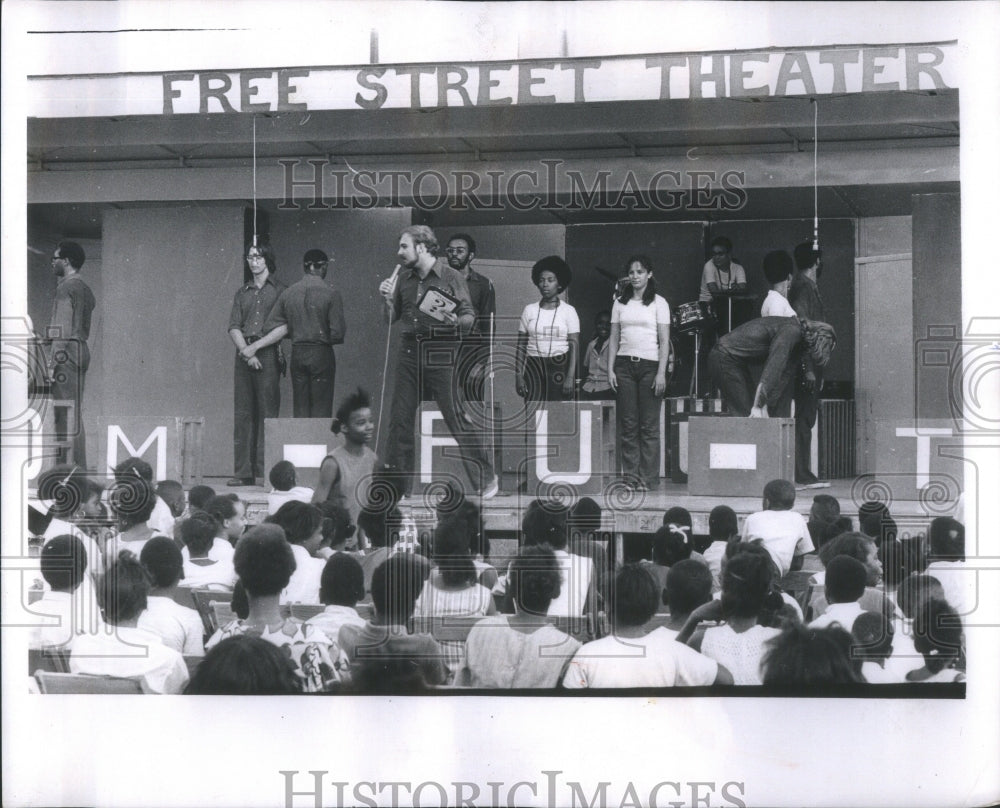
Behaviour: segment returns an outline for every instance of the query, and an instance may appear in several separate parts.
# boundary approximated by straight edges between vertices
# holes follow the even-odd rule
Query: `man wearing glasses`
[[[228,328],[229,335],[237,349],[234,374],[234,476],[227,484],[231,486],[254,485],[256,478],[264,477],[264,418],[278,418],[280,406],[278,347],[272,346],[254,351],[248,356],[243,353],[247,348],[258,344],[265,333],[264,325],[285,287],[273,277],[275,263],[270,245],[250,246],[246,258],[252,279],[240,288],[235,295]]]
[[[475,241],[470,235],[460,233],[452,236],[448,241],[445,253],[449,266],[464,276],[476,317],[470,333],[462,342],[456,374],[456,378],[461,380],[464,401],[482,402],[484,398],[484,384],[488,374],[489,346],[492,341],[491,318],[496,312],[495,290],[491,280],[473,270],[472,264],[476,251]]]
[[[325,282],[330,258],[320,249],[310,249],[303,257],[304,277],[283,292],[264,324],[265,336],[258,342],[247,346],[241,353],[251,359],[258,350],[277,343],[287,335],[292,341],[291,373],[293,392],[293,415],[297,418],[332,418],[336,366],[333,346],[343,343],[346,331],[341,294]]]
[[[57,284],[48,334],[50,345],[48,368],[52,400],[73,401],[75,423],[72,429],[73,464],[87,469],[85,435],[81,411],[85,375],[91,361],[87,343],[91,324],[91,316],[96,303],[92,290],[78,274],[85,260],[84,250],[76,242],[62,241],[51,258],[53,272],[57,280]],[[56,408],[54,415],[57,440],[66,440],[69,432],[67,412],[64,408]]]
[[[728,333],[734,326],[729,321],[729,313],[728,296],[743,294],[747,288],[745,270],[741,265],[732,261],[733,244],[730,239],[719,235],[710,242],[710,257],[703,267],[699,298],[702,309],[711,308],[715,317],[710,317],[703,323],[699,356],[697,357],[700,379],[709,379],[707,361],[710,350],[715,345],[719,332]]]

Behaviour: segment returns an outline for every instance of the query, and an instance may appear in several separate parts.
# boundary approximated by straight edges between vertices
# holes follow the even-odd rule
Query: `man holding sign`
[[[462,336],[468,334],[476,318],[464,277],[437,256],[438,243],[432,229],[422,225],[415,225],[402,230],[398,251],[400,264],[393,276],[380,284],[379,291],[386,300],[390,322],[401,321],[401,352],[397,368],[390,426],[388,460],[405,474],[403,494],[410,495],[414,465],[414,420],[422,386],[425,382],[433,395],[448,428],[458,443],[466,471],[477,493],[487,500],[497,494],[498,482],[489,453],[458,415],[456,390],[453,376]]]

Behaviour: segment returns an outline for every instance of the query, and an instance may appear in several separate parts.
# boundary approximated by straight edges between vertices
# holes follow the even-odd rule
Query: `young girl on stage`
[[[526,306],[522,313],[518,332],[516,370],[516,391],[526,402],[557,401],[573,397],[580,327],[578,314],[573,306],[560,300],[559,296],[571,282],[571,270],[564,260],[554,255],[542,259],[533,266],[531,276],[541,295],[540,301]]]
[[[609,383],[617,393],[617,425],[623,475],[626,481],[638,490],[645,490],[658,484],[660,451],[659,416],[661,401],[666,391],[666,379],[670,350],[670,310],[665,298],[657,294],[650,258],[637,254],[626,261],[629,285],[613,304],[611,331],[609,342]]]

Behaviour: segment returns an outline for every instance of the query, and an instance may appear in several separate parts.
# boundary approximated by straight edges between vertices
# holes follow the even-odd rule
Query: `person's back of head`
[[[279,526],[271,524],[261,524],[251,529],[237,542],[233,559],[234,568],[249,597],[262,597],[280,594],[288,585],[292,574],[296,568],[296,562],[290,546],[283,531]]]
[[[868,660],[879,661],[888,658],[892,652],[894,632],[892,622],[885,613],[864,611],[856,618],[851,628],[852,640],[852,659],[861,661]]]
[[[286,650],[257,636],[247,634],[234,636],[223,640],[210,650],[201,661],[184,691],[185,695],[294,695],[302,692],[302,683]]]
[[[289,491],[296,486],[296,468],[292,462],[285,460],[277,462],[270,470],[269,475],[269,482],[274,490],[283,492]]]
[[[570,509],[568,522],[572,534],[579,534],[581,538],[585,539],[601,530],[603,518],[603,512],[601,507],[592,497],[581,497]]]
[[[612,597],[612,619],[616,628],[641,626],[648,622],[656,613],[661,602],[662,592],[659,583],[653,574],[644,565],[633,563],[624,565],[615,576]]]
[[[849,556],[858,560],[863,563],[875,546],[870,536],[858,532],[850,532],[841,534],[825,543],[820,549],[818,555],[825,568],[834,558],[841,555]]]
[[[59,255],[67,260],[73,269],[79,271],[85,262],[85,252],[83,248],[79,243],[69,240],[59,241],[58,250]]]
[[[158,589],[167,589],[177,584],[183,578],[183,560],[181,551],[176,542],[169,538],[160,536],[153,538],[147,542],[141,550],[139,558],[141,563],[146,570],[154,587]]]
[[[205,485],[194,485],[188,492],[188,503],[191,511],[198,510],[205,510],[206,505],[216,494],[215,490],[209,486]]]
[[[324,539],[332,549],[337,550],[343,548],[356,532],[356,527],[352,522],[350,512],[340,505],[327,501],[318,505],[323,517],[322,530]]]
[[[793,253],[796,267],[800,271],[808,270],[813,267],[820,258],[821,252],[812,241],[807,241],[799,244],[795,247]]]
[[[289,543],[300,545],[304,543],[316,534],[322,527],[322,512],[314,505],[292,500],[281,505],[277,512],[267,518],[267,522],[280,526],[284,530],[285,536]]]
[[[689,614],[695,609],[711,600],[713,579],[711,571],[704,563],[691,559],[680,561],[670,567],[666,577],[665,599],[672,617]]]
[[[42,546],[39,559],[41,575],[54,592],[73,592],[80,586],[86,575],[88,560],[86,549],[80,538],[69,534],[62,534],[52,538]]]
[[[167,504],[175,518],[181,516],[185,509],[185,498],[183,486],[177,480],[163,480],[156,484],[156,495]]]
[[[218,528],[216,520],[208,513],[204,511],[195,511],[180,524],[180,537],[191,558],[201,558],[206,556],[212,547]]]
[[[963,655],[963,630],[959,614],[944,600],[931,598],[924,601],[918,609],[913,624],[914,647],[924,658],[927,669],[932,673],[936,673],[959,662]]]
[[[541,502],[537,507],[529,508],[522,521],[522,531],[524,539],[524,544],[531,545],[546,543],[556,550],[564,550],[568,543],[567,508],[555,502]]]
[[[358,527],[363,530],[372,547],[379,548],[391,546],[393,534],[398,534],[399,528],[403,520],[403,515],[395,505],[391,510],[387,511],[380,508],[372,508],[365,506],[359,514],[357,522]]]
[[[472,555],[480,555],[487,559],[490,549],[490,543],[483,530],[482,513],[478,505],[464,498],[452,507],[442,509],[439,504],[437,511],[437,517],[438,525],[448,522],[459,522],[465,525],[464,530],[469,548]]]
[[[561,581],[558,563],[554,554],[550,548],[544,545],[523,546],[510,566],[507,579],[508,590],[518,611],[538,615],[546,615],[552,600],[559,596],[561,589]]]
[[[147,607],[147,598],[151,587],[148,575],[138,559],[130,552],[124,550],[101,577],[97,589],[97,597],[106,622],[111,625],[121,625],[134,622]]]
[[[690,537],[693,524],[692,518],[690,512],[686,508],[679,506],[675,506],[668,509],[665,513],[662,522],[663,525],[675,524],[680,527],[685,527]]]
[[[729,558],[723,569],[721,604],[723,612],[726,616],[744,618],[757,617],[768,603],[775,577],[774,563],[766,549],[759,547],[764,552],[748,551],[742,544],[737,547],[737,552]]]
[[[841,509],[839,501],[834,497],[828,494],[819,494],[814,496],[810,512],[810,521],[816,521],[824,523],[829,523],[833,522],[839,518],[841,514]]]
[[[931,599],[945,600],[943,587],[938,579],[928,574],[912,574],[901,582],[896,592],[896,602],[904,616],[910,619],[914,618],[924,602]]]
[[[117,464],[114,468],[113,473],[116,480],[120,481],[131,478],[138,477],[152,484],[153,482],[153,470],[151,465],[141,458],[133,456],[125,459]]]
[[[775,479],[766,484],[763,491],[764,506],[766,510],[791,510],[794,506],[796,497],[795,486],[791,481],[783,479]]]
[[[891,538],[895,539],[898,532],[897,526],[890,513],[888,506],[884,503],[877,501],[870,500],[862,503],[858,510],[859,526],[859,531],[876,539]]]
[[[37,493],[40,500],[51,502],[49,513],[57,518],[70,519],[80,514],[85,503],[96,494],[99,498],[99,487],[75,466],[60,465],[47,470],[38,476]]]
[[[157,498],[155,490],[150,482],[143,478],[126,476],[116,481],[112,487],[108,498],[110,507],[120,529],[125,530],[148,522],[156,505]]]
[[[426,569],[409,554],[402,553],[391,556],[374,570],[371,585],[372,603],[377,615],[388,625],[405,625],[414,612],[416,601],[423,587]]]
[[[824,545],[833,539],[843,534],[853,532],[853,525],[849,517],[845,516],[839,516],[831,522],[825,523],[817,534],[818,542],[814,537],[814,541],[818,551]]]
[[[354,556],[344,553],[336,553],[327,560],[322,573],[320,587],[320,601],[326,605],[344,606],[353,608],[365,595],[363,568]]]
[[[472,560],[469,544],[469,530],[464,518],[451,518],[439,524],[434,533],[433,548],[433,558],[437,565],[443,582],[448,586],[454,587],[471,585],[477,581],[478,573]]]
[[[859,683],[864,681],[860,672],[860,660],[851,660],[852,639],[850,634],[837,625],[815,630],[795,623],[786,625],[781,634],[768,642],[769,647],[761,662],[763,685],[826,685]]]
[[[728,505],[720,505],[713,508],[709,516],[709,535],[713,541],[728,541],[739,533],[737,513]]]
[[[965,536],[964,525],[953,518],[944,516],[933,519],[929,527],[930,555],[930,561],[965,561]]]
[[[863,563],[851,557],[842,555],[832,559],[826,568],[825,585],[826,600],[831,604],[857,602],[864,595],[867,577],[867,572]]]
[[[670,523],[659,528],[652,538],[652,554],[654,562],[659,565],[669,567],[676,563],[690,558],[693,548],[692,540],[683,526]]]
[[[763,272],[769,284],[774,287],[786,281],[791,277],[793,270],[793,264],[791,256],[784,250],[777,250],[768,253],[763,260]]]

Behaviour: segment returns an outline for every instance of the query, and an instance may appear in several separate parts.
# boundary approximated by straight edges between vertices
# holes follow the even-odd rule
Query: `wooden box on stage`
[[[265,443],[264,474],[266,478],[271,468],[279,461],[288,460],[296,466],[296,485],[314,488],[319,480],[319,470],[323,460],[332,449],[343,443],[343,438],[330,432],[331,419],[325,418],[266,418],[265,423]]]
[[[691,416],[688,422],[688,471],[689,493],[697,495],[738,496],[760,496],[767,481],[780,478],[794,481],[794,420],[788,418],[699,417]]]
[[[534,414],[533,428],[526,432],[526,454],[522,465],[527,477],[526,495],[529,499],[537,497],[557,496],[559,491],[572,491],[575,495],[602,496],[607,485],[617,474],[614,446],[614,410],[607,402],[595,401],[591,402],[546,402]]]

